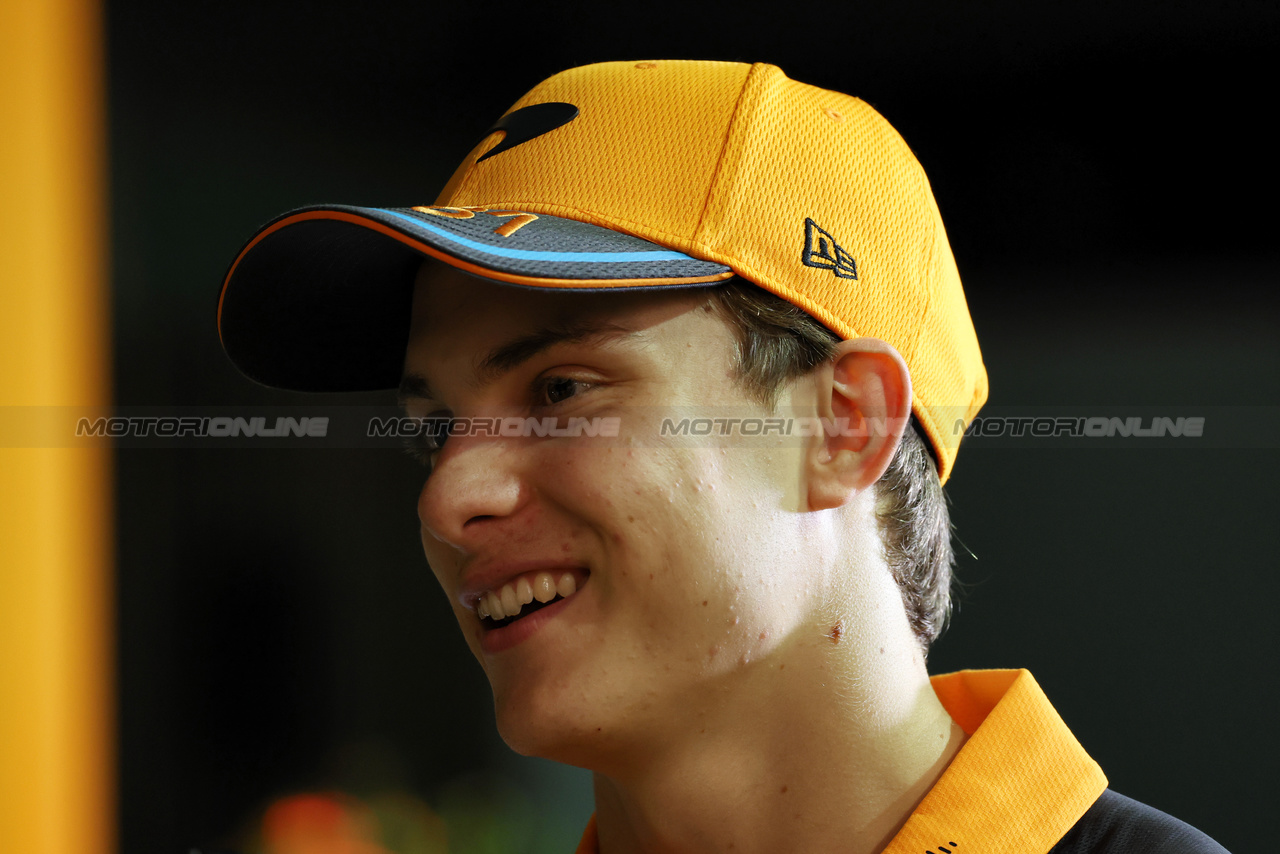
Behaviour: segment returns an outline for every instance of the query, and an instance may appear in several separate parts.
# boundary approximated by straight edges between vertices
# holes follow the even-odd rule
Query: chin
[[[592,757],[597,757],[604,746],[603,734],[611,729],[603,719],[597,720],[591,711],[593,704],[584,696],[575,701],[567,700],[563,694],[522,685],[522,689],[494,690],[495,714],[498,731],[505,743],[516,753],[588,768],[593,767]]]

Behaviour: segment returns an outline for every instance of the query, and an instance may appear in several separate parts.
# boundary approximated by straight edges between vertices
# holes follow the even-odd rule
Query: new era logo
[[[838,278],[857,279],[856,261],[848,252],[839,245],[831,234],[816,224],[812,219],[805,218],[805,244],[801,261],[807,266],[832,271]]]

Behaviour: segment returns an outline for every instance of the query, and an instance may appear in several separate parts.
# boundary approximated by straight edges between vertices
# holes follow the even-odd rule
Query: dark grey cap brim
[[[681,287],[714,284],[732,275],[727,265],[700,260],[624,233],[560,217],[503,210],[380,208],[325,206],[293,210],[262,227],[240,252],[224,280],[218,308],[219,336],[230,359],[247,377],[270,386],[301,391],[361,391],[394,388],[399,382],[408,334],[413,278],[424,257],[433,257],[474,274],[516,286],[596,291],[617,288]]]

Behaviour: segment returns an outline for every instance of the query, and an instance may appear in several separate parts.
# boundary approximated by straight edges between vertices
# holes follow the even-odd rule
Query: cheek
[[[714,513],[710,503],[716,496],[713,477],[694,455],[657,448],[619,448],[610,449],[599,463],[612,474],[596,481],[594,498],[601,507],[611,509],[619,524],[619,534],[635,526],[664,535],[666,541],[691,539],[691,535],[703,529]]]
[[[732,590],[733,534],[726,525],[736,514],[724,501],[728,494],[715,459],[708,452],[638,447],[614,447],[590,456],[577,458],[566,468],[581,479],[582,488],[574,497],[582,502],[575,513],[592,529],[612,570],[602,581],[625,591],[630,598],[628,610],[649,619],[684,624],[690,617],[701,623],[709,618],[717,599],[722,609]]]
[[[630,529],[648,515],[640,510],[654,488],[653,480],[662,481],[662,475],[646,471],[637,449],[616,445],[590,445],[568,442],[561,445],[548,446],[537,462],[535,492],[553,515],[561,515],[595,530],[606,545],[615,545],[627,538]]]
[[[657,568],[658,579],[664,579],[665,593],[657,598],[675,615],[687,640],[704,645],[696,651],[712,669],[720,670],[750,663],[781,643],[806,621],[804,605],[810,592],[806,568],[797,564],[798,543],[791,541],[789,498],[783,485],[762,479],[757,461],[734,456],[736,449],[711,449],[695,453],[678,467],[675,477],[654,493],[652,509],[660,521],[648,543],[661,544],[662,566]]]

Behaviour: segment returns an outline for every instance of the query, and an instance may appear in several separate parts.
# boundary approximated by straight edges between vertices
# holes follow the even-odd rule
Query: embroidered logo
[[[580,114],[577,106],[561,102],[549,102],[525,107],[507,114],[485,133],[485,137],[500,129],[506,132],[504,138],[476,161],[478,163],[530,140],[554,130],[574,120]]]
[[[521,228],[538,219],[537,215],[525,212],[497,209],[491,206],[471,206],[463,207],[441,206],[414,206],[412,210],[423,213],[453,219],[471,219],[478,213],[484,213],[497,218],[515,217],[492,231],[503,237],[509,237]]]
[[[839,245],[831,234],[819,226],[811,218],[805,218],[805,243],[801,258],[804,265],[820,269],[831,270],[838,278],[857,279],[856,261],[848,252]]]

